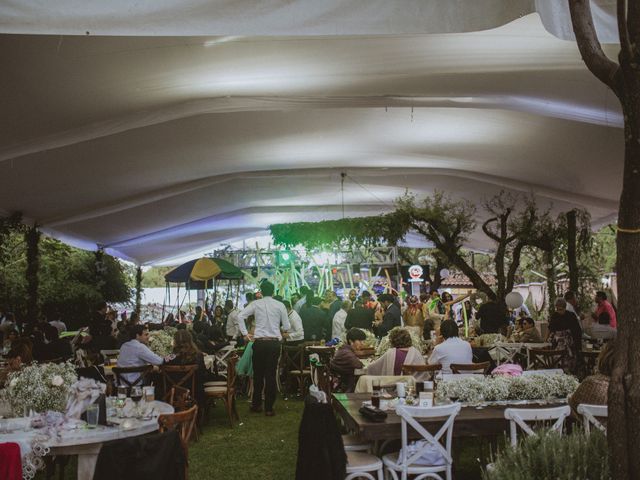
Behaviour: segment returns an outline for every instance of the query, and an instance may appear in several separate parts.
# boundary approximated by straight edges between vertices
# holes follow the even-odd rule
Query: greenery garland
[[[334,248],[348,246],[373,246],[383,244],[395,245],[406,233],[410,227],[409,217],[401,211],[384,215],[315,222],[303,222],[279,224],[272,224],[269,228],[275,244],[289,248],[297,246],[302,246],[309,250],[324,248]]]

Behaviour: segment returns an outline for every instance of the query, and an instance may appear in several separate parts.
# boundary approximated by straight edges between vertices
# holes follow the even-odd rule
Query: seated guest
[[[395,327],[398,327],[402,325],[402,320],[400,308],[395,302],[395,298],[390,294],[383,294],[378,297],[378,300],[382,308],[382,318],[374,322],[374,331],[377,337],[381,338],[387,335],[389,331]]]
[[[459,338],[459,330],[455,321],[450,320],[446,320],[441,323],[440,334],[436,341],[436,345],[428,361],[429,364],[442,364],[442,373],[451,373],[450,363],[463,364],[468,364],[472,363],[473,359],[472,347],[469,343]]]
[[[573,415],[578,418],[577,407],[580,403],[599,405],[607,405],[608,399],[608,390],[610,378],[613,368],[615,345],[615,341],[611,341],[604,346],[597,360],[597,374],[589,376],[583,380],[575,391],[569,398],[569,405],[571,406]]]
[[[540,334],[535,326],[535,323],[533,319],[529,317],[522,318],[522,329],[518,337],[518,341],[522,343],[542,343],[543,341]]]
[[[11,328],[6,332],[3,344],[3,348],[5,352],[7,352],[11,350],[12,346],[20,337],[18,330],[14,328]]]
[[[173,353],[176,357],[165,363],[168,365],[197,365],[198,369],[196,373],[196,386],[195,399],[199,405],[204,405],[205,401],[204,388],[204,382],[206,381],[207,371],[204,362],[204,355],[199,350],[193,341],[191,334],[186,330],[178,330],[174,336],[174,340]],[[179,381],[183,374],[177,374],[174,381]]]
[[[129,326],[130,340],[121,346],[117,364],[118,367],[138,367],[150,364],[153,365],[160,365],[164,362],[163,358],[151,351],[147,345],[149,340],[149,330],[143,325],[138,325]],[[135,373],[126,375],[127,380],[131,383],[135,382],[140,375]]]
[[[125,343],[129,341],[130,337],[127,327],[127,323],[125,321],[121,321],[117,323],[117,334],[116,339],[117,347],[119,348]]]
[[[566,355],[562,360],[562,367],[574,373],[578,367],[578,351],[581,347],[582,335],[582,331],[577,316],[566,309],[567,302],[561,298],[555,300],[555,311],[550,317],[548,326],[549,332],[547,341],[551,343],[552,349],[566,350]]]
[[[422,353],[412,346],[412,340],[408,331],[401,327],[395,327],[389,333],[389,340],[391,347],[387,352],[367,367],[367,375],[381,375],[386,376],[397,375],[401,375],[402,367],[405,364],[418,365],[424,365],[425,361]]]
[[[587,332],[590,337],[596,339],[610,340],[615,338],[617,333],[617,329],[610,326],[610,315],[606,312],[602,312],[598,317],[598,322],[594,324],[589,328]]]
[[[29,365],[33,360],[31,343],[29,339],[23,338],[25,339],[19,339],[15,341],[11,349],[6,356],[8,363],[8,368],[0,370],[0,387],[4,386],[7,377],[9,373],[19,371],[23,365]]]
[[[356,351],[362,349],[366,336],[365,332],[357,328],[352,328],[347,332],[346,341],[336,352],[330,363],[331,371],[340,376],[340,389],[345,392],[353,392],[355,387],[355,379],[354,370],[363,368],[363,364],[356,355]]]
[[[58,329],[54,326],[46,323],[43,327],[44,337],[47,343],[43,344],[40,360],[47,361],[49,360],[60,359],[66,360],[72,357],[72,351],[70,343],[66,340],[60,339]]]

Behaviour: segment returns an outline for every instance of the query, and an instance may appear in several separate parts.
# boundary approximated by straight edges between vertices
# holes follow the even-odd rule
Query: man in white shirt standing
[[[301,316],[291,307],[291,303],[286,300],[283,303],[288,313],[288,316],[291,327],[291,330],[283,335],[289,345],[294,342],[300,342],[304,340],[304,331]]]
[[[351,301],[347,300],[342,302],[341,307],[335,314],[333,318],[332,325],[332,333],[331,338],[340,338],[346,330],[345,326],[345,322],[347,317],[348,312],[351,308]]]
[[[438,339],[433,351],[428,360],[429,364],[442,364],[442,373],[451,373],[450,364],[469,364],[473,362],[473,355],[471,345],[458,337],[458,327],[454,320],[446,320],[441,323],[440,329],[441,335]]]
[[[280,326],[287,332],[291,329],[289,319],[284,304],[272,298],[274,291],[274,285],[267,281],[263,281],[260,288],[263,298],[254,301],[238,314],[238,325],[241,332],[247,341],[254,341],[252,362],[253,368],[253,394],[251,411],[256,412],[262,411],[262,395],[263,385],[265,390],[264,407],[266,416],[274,416],[273,406],[275,402],[277,387],[276,379],[278,362],[282,337]],[[255,330],[253,335],[248,334],[244,321],[252,314],[255,319]]]

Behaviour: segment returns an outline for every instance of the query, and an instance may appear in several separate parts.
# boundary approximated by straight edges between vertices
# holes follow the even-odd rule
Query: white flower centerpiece
[[[376,348],[377,340],[374,334],[370,330],[362,329],[358,329],[365,332],[366,338],[363,342],[366,348]],[[346,339],[347,331],[344,331],[340,338],[340,342],[335,346],[338,348],[347,343]]]
[[[456,398],[462,402],[475,403],[514,400],[544,400],[565,398],[573,393],[579,384],[578,380],[573,375],[561,374],[548,375],[541,374],[526,376],[508,376],[502,375],[491,377],[477,376],[443,380],[437,384],[437,399]]]
[[[32,364],[24,367],[19,371],[10,373],[7,380],[7,385],[2,394],[11,406],[14,415],[20,415],[29,411],[42,412],[51,411],[64,412],[66,405],[70,386],[78,380],[74,366],[70,362],[59,364],[49,363],[39,364],[35,362]]]
[[[163,330],[154,330],[149,333],[149,348],[158,355],[163,357],[173,352],[173,340],[176,329],[172,327],[167,327]]]
[[[422,353],[425,351],[425,347],[424,342],[420,335],[417,332],[417,331],[411,328],[405,328],[409,333],[411,337],[412,341],[412,346]],[[380,342],[377,347],[376,355],[380,356],[384,354],[391,347],[389,339],[391,332],[397,329],[403,328],[405,327],[394,327],[393,329],[389,330],[388,334],[380,340]]]

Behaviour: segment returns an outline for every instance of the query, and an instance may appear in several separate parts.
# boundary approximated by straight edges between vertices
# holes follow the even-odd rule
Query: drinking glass
[[[153,386],[145,386],[144,388],[143,386],[144,398],[145,402],[150,403],[148,402],[153,402],[155,399],[155,387]]]
[[[131,387],[131,390],[130,397],[135,404],[136,408],[136,417],[140,416],[139,403],[143,396],[142,388],[137,386],[133,386],[135,387]]]
[[[373,407],[376,408],[380,408],[380,401],[381,391],[380,380],[376,379],[372,379],[372,391],[371,402]]]
[[[90,404],[86,411],[87,425],[88,428],[96,428],[98,423],[99,413],[99,404]]]

